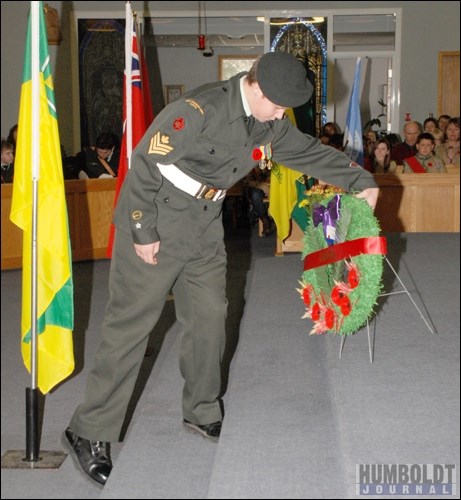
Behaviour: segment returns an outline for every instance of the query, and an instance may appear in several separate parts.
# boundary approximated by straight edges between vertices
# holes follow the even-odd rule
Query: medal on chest
[[[265,168],[272,169],[272,147],[270,142],[269,144],[260,146],[254,149],[252,155],[254,160],[259,161],[259,165],[260,169],[264,170]]]

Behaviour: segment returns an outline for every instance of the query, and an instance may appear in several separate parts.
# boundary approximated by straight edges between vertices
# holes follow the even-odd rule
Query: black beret
[[[308,79],[306,70],[301,62],[290,54],[282,51],[265,53],[258,62],[256,73],[256,80],[264,96],[270,101],[276,105],[289,108],[300,106],[309,100],[313,91],[313,87]]]

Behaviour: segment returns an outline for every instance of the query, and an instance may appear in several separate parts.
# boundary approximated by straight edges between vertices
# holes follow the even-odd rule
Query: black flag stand
[[[68,455],[62,451],[58,451],[40,450],[39,408],[39,401],[41,396],[40,389],[27,387],[25,395],[26,399],[26,450],[9,450],[4,453],[1,458],[1,469],[58,469]]]

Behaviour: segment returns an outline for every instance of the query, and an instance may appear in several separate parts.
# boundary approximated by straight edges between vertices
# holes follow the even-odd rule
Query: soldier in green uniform
[[[222,402],[219,398],[221,387],[221,360],[225,344],[226,290],[226,258],[221,212],[226,190],[248,174],[257,165],[268,166],[272,160],[319,179],[357,193],[374,208],[379,193],[372,175],[354,163],[344,154],[299,131],[284,117],[285,109],[305,103],[311,97],[312,87],[301,62],[285,52],[271,52],[260,57],[248,74],[242,73],[228,80],[202,86],[170,104],[158,115],[133,153],[132,166],[122,188],[114,217],[117,230],[113,253],[109,285],[110,297],[102,328],[102,337],[87,384],[85,400],[76,410],[64,436],[83,471],[95,481],[104,484],[112,468],[108,444],[118,438],[149,337],[162,311],[169,292],[173,290],[177,318],[184,326],[180,355],[180,369],[184,380],[182,407],[185,426],[211,439],[219,438],[223,417]]]

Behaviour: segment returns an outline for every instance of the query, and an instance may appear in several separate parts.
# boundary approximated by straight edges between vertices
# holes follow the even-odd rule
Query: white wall
[[[306,2],[294,1],[289,4],[291,9],[333,10],[338,9],[377,8],[402,7],[403,23],[401,66],[400,113],[411,112],[414,119],[423,120],[430,112],[437,114],[437,74],[438,52],[459,50],[459,34],[460,3],[456,1],[424,2],[403,1],[349,2]],[[1,84],[2,88],[1,103],[1,135],[6,136],[10,127],[17,122],[27,19],[30,2],[1,1],[1,53],[2,67]],[[72,85],[70,28],[69,13],[71,9],[84,11],[103,12],[124,11],[124,2],[78,1],[48,1],[60,14],[64,39],[60,46],[49,46],[54,79],[61,140],[68,153],[74,153],[71,89]],[[195,82],[195,73],[208,78],[214,70],[212,65],[217,65],[217,58],[181,58],[173,52],[162,64],[162,78],[179,80],[171,83],[185,83],[187,88]],[[207,11],[254,11],[261,8],[261,12],[280,9],[280,3],[271,1],[263,2],[223,2],[207,1]],[[149,14],[153,16],[160,10],[186,11],[197,12],[197,1],[151,2],[132,1],[133,9],[143,10],[144,4],[150,10]]]

